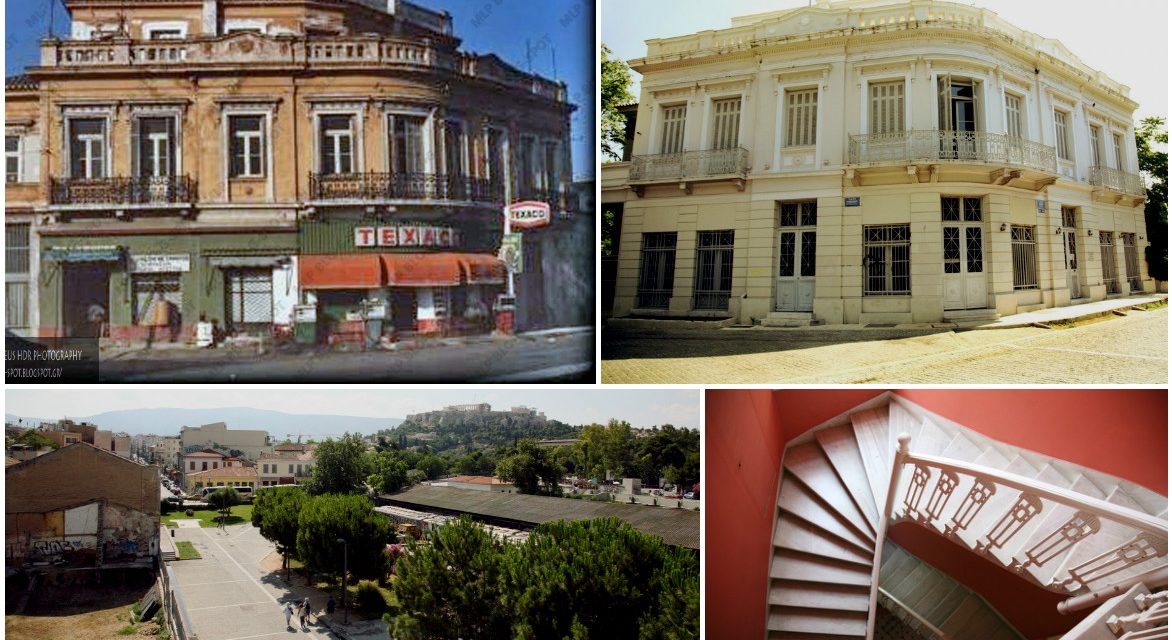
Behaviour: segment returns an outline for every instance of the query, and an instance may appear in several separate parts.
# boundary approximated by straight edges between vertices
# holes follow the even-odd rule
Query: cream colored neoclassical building
[[[1154,290],[1145,262],[1144,183],[1138,172],[1132,117],[1137,106],[1125,86],[1086,66],[1062,43],[1018,29],[988,10],[948,2],[847,0],[732,19],[731,28],[647,41],[647,56],[629,62],[643,76],[631,160],[603,166],[602,202],[622,210],[614,315],[721,316],[770,324],[961,322]]]

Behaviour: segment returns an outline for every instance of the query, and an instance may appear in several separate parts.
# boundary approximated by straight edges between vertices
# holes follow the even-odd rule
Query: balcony
[[[550,205],[551,212],[556,213],[568,211],[568,205],[565,192],[559,189],[550,190],[550,189],[522,185],[511,195],[514,202],[521,201],[535,201],[544,202]]]
[[[1089,182],[1095,189],[1097,196],[1105,196],[1116,202],[1126,197],[1133,199],[1138,198],[1137,204],[1146,198],[1146,186],[1142,176],[1103,166],[1091,166],[1089,173]]]
[[[121,177],[89,179],[71,178],[51,178],[50,205],[66,207],[93,208],[97,206],[129,206],[137,208],[188,206],[196,201],[196,181],[187,176]]]
[[[638,195],[642,197],[644,186],[660,182],[679,182],[680,188],[691,194],[692,183],[699,182],[730,180],[742,191],[750,167],[748,149],[737,148],[682,152],[667,154],[633,156],[630,165],[630,182]]]
[[[866,184],[889,184],[893,181],[927,182],[954,181],[1009,184],[1037,190],[1057,180],[1055,148],[1019,137],[987,132],[941,130],[912,130],[892,133],[852,135],[849,142],[848,163],[854,167],[848,170],[848,176],[857,187]],[[919,168],[911,165],[928,165]]]
[[[434,201],[457,201],[491,203],[503,202],[501,185],[485,179],[456,175],[425,173],[388,173],[367,172],[363,173],[328,174],[310,173],[310,199],[316,202],[369,202],[411,200]]]

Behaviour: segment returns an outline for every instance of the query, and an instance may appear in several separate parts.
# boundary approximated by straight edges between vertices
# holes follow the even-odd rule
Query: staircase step
[[[910,450],[917,453],[936,456],[942,453],[955,435],[929,420],[924,420],[916,438],[911,441]]]
[[[1059,575],[1103,553],[1118,547],[1132,539],[1138,533],[1133,528],[1102,519],[1100,531],[1077,543],[1066,558]],[[1130,566],[1121,572],[1107,576],[1100,581],[1092,581],[1089,585],[1092,589],[1122,580],[1128,577],[1156,567],[1166,562],[1166,558],[1156,558]],[[1142,510],[1122,489],[1117,488],[1106,498],[1109,503],[1135,510]]]
[[[819,634],[813,634],[797,632],[773,631],[771,630],[767,636],[768,640],[864,640],[864,636],[860,635],[842,635],[818,633]]]
[[[886,408],[869,410],[850,415],[859,449],[875,500],[878,507],[877,511],[882,512],[885,502],[892,469],[891,465],[894,458],[894,447],[889,445],[889,439]]]
[[[955,638],[961,638],[969,627],[970,620],[978,616],[982,608],[983,603],[979,597],[970,593],[938,628],[946,635]]]
[[[876,534],[873,525],[861,511],[836,473],[817,442],[811,442],[790,448],[786,451],[784,465],[790,476],[798,478],[860,533],[872,541]]]
[[[830,611],[814,609],[805,609],[794,607],[780,607],[770,612],[769,629],[792,632],[862,636],[866,634],[867,626],[867,612],[839,611]]]
[[[869,587],[871,576],[870,569],[853,564],[836,561],[783,549],[775,549],[770,574],[771,579],[797,580],[820,583]]]
[[[913,569],[908,573],[899,581],[893,581],[888,585],[883,585],[886,590],[896,599],[906,604],[910,603],[908,596],[920,585],[934,577],[932,568],[924,562],[917,562]]]
[[[1070,519],[1077,510],[1068,507],[1051,505],[1049,509],[1043,512],[1041,524],[1034,529],[1034,533],[1026,541],[1015,553],[1014,557],[1025,559],[1025,552],[1034,547]],[[1051,560],[1041,567],[1030,566],[1026,570],[1044,585],[1048,584],[1064,564],[1065,560],[1073,551],[1073,547],[1061,555]],[[1084,476],[1078,475],[1069,486],[1070,490],[1087,495],[1092,495],[1098,491],[1097,487]]]
[[[769,605],[849,611],[866,612],[869,606],[869,591],[868,587],[818,583],[799,580],[775,580],[771,583]]]
[[[867,553],[874,553],[874,542],[860,534],[839,516],[831,511],[828,506],[799,481],[794,478],[786,478],[783,482],[779,501],[782,511],[782,522],[777,525],[779,530],[787,524],[787,517],[796,517],[829,533]]]
[[[833,559],[858,564],[869,569],[873,563],[873,555],[866,552],[851,544],[847,543],[815,526],[797,519],[787,519],[785,526],[780,526],[774,541],[775,546]]]
[[[849,487],[852,499],[867,517],[868,521],[877,526],[879,521],[879,511],[872,493],[864,465],[851,426],[842,426],[817,431],[815,435],[819,444],[830,461],[844,486]]]
[[[954,588],[931,603],[926,603],[919,605],[918,612],[922,609],[921,617],[938,628],[946,622],[948,618],[961,604],[971,592],[957,583]]]

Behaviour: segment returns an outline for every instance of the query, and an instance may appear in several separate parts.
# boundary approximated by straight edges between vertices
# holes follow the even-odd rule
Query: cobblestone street
[[[1113,317],[1072,327],[1051,329],[1031,327],[959,332],[941,329],[822,328],[806,329],[716,329],[707,323],[680,323],[630,322],[604,328],[602,343],[602,379],[603,383],[704,384],[785,383],[1035,384],[1166,384],[1168,380],[1168,311],[1165,307],[1150,311],[1128,310],[1126,317]]]

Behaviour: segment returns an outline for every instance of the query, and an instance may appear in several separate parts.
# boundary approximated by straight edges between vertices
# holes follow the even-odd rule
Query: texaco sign
[[[513,203],[507,207],[506,214],[509,218],[510,228],[519,230],[539,228],[548,225],[550,221],[550,207],[548,203],[537,201],[521,201]]]

